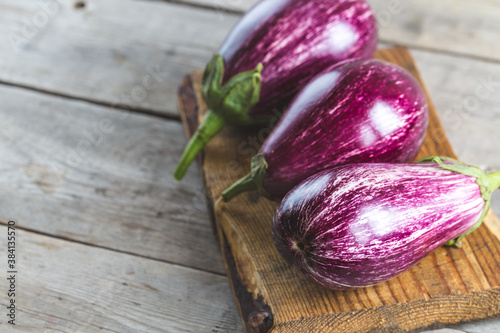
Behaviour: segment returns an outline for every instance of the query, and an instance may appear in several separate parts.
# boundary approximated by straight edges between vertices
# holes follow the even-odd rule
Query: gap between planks
[[[180,122],[180,115],[176,115],[167,113],[158,112],[150,109],[138,107],[137,106],[132,108],[128,105],[119,103],[115,104],[102,101],[94,100],[87,98],[75,96],[70,95],[51,90],[37,88],[33,86],[14,83],[8,82],[0,79],[0,85],[16,88],[22,89],[55,97],[66,99],[68,100],[84,102],[97,106],[107,107],[119,112],[128,112],[147,115],[159,118],[165,120],[175,121]]]
[[[15,219],[17,226],[90,244],[94,244],[161,260],[217,273],[224,275],[220,254],[207,216],[205,198],[198,169],[192,168],[182,184],[174,180],[171,172],[185,142],[181,124],[135,113],[119,113],[108,108],[46,95],[18,88],[0,85],[0,93],[4,102],[5,129],[0,137],[3,172],[0,183],[4,183],[5,205],[1,220]],[[80,161],[70,161],[67,156],[83,143],[88,143],[87,151]],[[96,126],[104,120],[112,124],[111,131],[102,132],[96,137]],[[26,208],[23,202],[32,202]]]
[[[221,1],[214,0],[214,1],[209,3],[195,2],[183,0],[148,0],[151,1],[169,3],[193,8],[200,9],[208,10],[217,12],[222,13],[232,14],[241,16],[246,13],[246,10],[236,8],[232,8],[220,6],[215,6],[211,3],[221,3]]]
[[[484,62],[492,64],[500,64],[500,60],[481,56],[480,55],[466,54],[450,50],[446,50],[442,49],[434,48],[427,46],[421,46],[407,42],[403,45],[390,40],[387,40],[379,38],[379,44],[392,45],[400,45],[406,47],[410,51],[419,51],[448,56],[456,58],[467,59]]]
[[[78,244],[95,248],[109,251],[132,256],[157,262],[165,263],[170,265],[184,268],[199,271],[206,273],[224,277],[228,277],[225,273],[214,271],[208,270],[204,268],[200,267],[194,267],[179,263],[173,262],[168,260],[164,260],[144,255],[139,254],[132,252],[126,251],[91,243],[68,237],[53,234],[44,232],[34,229],[24,227],[20,227],[16,225],[16,230],[21,230],[42,236],[48,237],[72,243]],[[9,226],[4,221],[0,221],[0,226]]]
[[[20,247],[18,267],[19,281],[16,298],[19,314],[16,319],[16,327],[24,332],[29,328],[36,332],[84,332],[101,330],[108,332],[241,332],[241,323],[236,312],[226,278],[194,269],[188,269],[164,263],[137,259],[133,256],[116,253],[55,239],[29,232],[17,232]],[[11,332],[7,323],[0,323],[0,331]],[[8,300],[6,292],[0,299],[0,303],[6,305]],[[0,226],[3,232],[7,231],[5,226]],[[65,269],[69,264],[73,269]]]

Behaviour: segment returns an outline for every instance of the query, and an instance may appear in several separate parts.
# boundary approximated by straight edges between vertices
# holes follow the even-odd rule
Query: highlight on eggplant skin
[[[203,76],[202,91],[208,110],[202,122],[188,144],[174,173],[176,179],[181,180],[198,153],[210,140],[216,134],[227,125],[245,126],[268,123],[276,110],[282,110],[299,90],[316,75],[333,64],[352,58],[367,59],[373,56],[378,40],[378,29],[374,13],[365,0],[263,0],[258,3],[244,15],[229,34],[218,51],[207,65]]]
[[[373,11],[365,0],[264,0],[256,4],[237,24],[228,35],[218,51],[224,60],[225,69],[223,82],[240,73],[254,69],[260,62],[263,66],[260,101],[248,113],[252,115],[270,114],[273,108],[281,109],[286,106],[297,92],[315,76],[330,66],[348,59],[367,59],[373,56],[378,40],[378,31],[376,19]]]
[[[288,193],[279,206],[273,219],[272,234],[275,245],[285,260],[318,284],[331,289],[353,289],[372,285],[394,278],[413,266],[430,253],[443,245],[458,245],[461,239],[480,225],[489,207],[492,192],[500,186],[500,173],[485,175],[480,169],[434,157],[423,163],[395,163],[351,164],[324,171],[307,179]]]
[[[252,161],[251,172],[226,190],[221,197],[226,201],[242,192],[257,189],[262,195],[275,200],[279,200],[298,183],[317,172],[343,164],[367,162],[409,162],[415,158],[423,142],[428,124],[428,107],[425,94],[416,79],[404,69],[398,66],[372,59],[346,61],[322,73],[305,86],[291,104]]]

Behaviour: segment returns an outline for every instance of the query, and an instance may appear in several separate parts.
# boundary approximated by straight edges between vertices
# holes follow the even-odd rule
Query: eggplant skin
[[[382,162],[410,162],[415,158],[423,142],[428,124],[428,107],[425,93],[413,76],[401,67],[377,60],[371,59],[347,61],[328,69],[310,82],[294,99],[280,121],[264,143],[260,151],[263,155],[268,165],[263,183],[264,187],[273,199],[280,199],[296,185],[311,175],[326,169],[349,163]]]
[[[275,245],[285,260],[318,284],[331,289],[351,289],[373,285],[396,277],[416,264],[434,250],[469,230],[479,219],[485,204],[475,177],[445,170],[434,163],[408,164],[373,163],[369,164],[351,164],[334,168],[312,176],[292,190],[283,200],[278,208],[273,221],[272,234]]]
[[[273,108],[280,110],[287,105],[300,88],[325,69],[343,60],[355,58],[371,58],[375,51],[378,39],[378,30],[374,13],[364,0],[263,0],[258,3],[237,23],[221,46],[218,52],[223,57],[225,64],[224,82],[238,73],[254,69],[260,62],[263,66],[260,102],[249,111],[249,115],[259,116],[272,114]]]

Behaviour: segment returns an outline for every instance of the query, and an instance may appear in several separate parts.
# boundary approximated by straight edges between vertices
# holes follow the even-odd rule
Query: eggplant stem
[[[218,133],[226,124],[225,120],[218,114],[210,110],[208,110],[198,128],[189,141],[179,162],[174,172],[174,176],[177,180],[181,180],[183,178],[189,167],[198,154],[206,145],[214,135]]]
[[[265,153],[258,153],[252,158],[251,165],[251,172],[236,182],[227,189],[222,193],[222,198],[224,202],[228,202],[235,196],[244,192],[256,190],[263,196],[267,198],[271,198],[270,193],[265,189],[263,185],[266,172],[268,165],[265,159]]]
[[[448,242],[453,245],[460,247],[461,245],[461,241],[464,237],[468,235],[478,228],[482,223],[490,207],[491,203],[491,193],[500,187],[500,172],[496,172],[491,174],[486,175],[487,181],[489,181],[492,187],[489,187],[485,190],[486,192],[485,206],[481,215],[477,223],[470,229],[465,233],[460,236],[455,240]],[[484,198],[484,193],[483,196]]]
[[[432,161],[439,164],[443,169],[455,172],[476,178],[476,181],[480,189],[481,195],[485,203],[482,213],[478,220],[468,231],[456,238],[446,243],[445,246],[454,246],[461,247],[461,240],[479,227],[482,223],[489,209],[491,201],[491,193],[500,186],[500,172],[487,175],[479,168],[465,164],[450,157],[432,156],[423,159],[418,162]],[[442,161],[449,161],[457,163],[455,164],[446,164]]]
[[[491,191],[495,191],[496,189],[500,188],[500,172],[497,172],[489,174],[488,173],[487,177],[490,182],[492,186]]]
[[[233,184],[222,193],[222,198],[224,202],[227,202],[236,196],[244,192],[256,190],[258,189],[251,172]]]

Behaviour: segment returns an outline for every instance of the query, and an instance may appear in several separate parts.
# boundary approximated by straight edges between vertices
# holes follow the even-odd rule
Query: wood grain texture
[[[233,15],[222,18],[216,12],[163,2],[119,0],[86,0],[84,8],[75,8],[75,0],[22,1],[5,0],[0,3],[0,32],[5,38],[0,38],[0,51],[2,55],[0,66],[0,81],[96,102],[175,117],[178,117],[174,96],[179,82],[187,71],[204,66],[239,16]],[[50,16],[40,3],[51,4]],[[35,25],[38,15],[45,18]]]
[[[206,147],[202,163],[202,175],[214,208],[219,237],[223,250],[227,272],[248,332],[270,331],[277,332],[305,332],[312,331],[367,332],[375,329],[382,332],[401,332],[498,316],[500,312],[500,280],[497,276],[500,269],[500,243],[496,217],[490,213],[483,226],[466,238],[462,248],[440,248],[412,269],[399,277],[377,286],[354,291],[334,292],[314,285],[297,273],[283,261],[272,243],[270,227],[276,204],[266,200],[253,193],[244,194],[225,204],[217,201],[221,191],[248,171],[251,154],[248,149],[242,149],[262,133],[255,130],[226,129]],[[437,155],[455,156],[443,130],[435,110],[431,102],[430,127],[419,157]],[[412,59],[404,48],[378,51],[377,57],[399,64],[407,69],[420,79]],[[200,71],[190,74],[193,92],[199,101],[184,108],[186,96],[180,98],[181,111],[189,109],[197,111],[197,120],[205,112],[205,105],[199,97]],[[187,112],[185,122],[192,124],[185,129],[193,129],[194,112]],[[245,292],[250,295],[254,311],[249,313],[249,302]]]
[[[241,326],[226,277],[197,270],[97,248],[40,235],[17,229],[17,242],[18,266],[16,303],[17,309],[16,326],[13,331],[2,317],[0,332],[33,332],[46,333],[65,332],[78,333],[101,332],[133,333],[186,332],[240,332]],[[8,301],[7,292],[1,292],[0,305],[4,310]],[[0,243],[3,249],[7,246],[5,237],[1,237]],[[0,226],[0,233],[4,236],[7,232],[6,226]],[[5,260],[0,265],[4,273],[7,269]]]
[[[103,107],[0,85],[1,115],[3,128],[0,134],[0,184],[2,188],[2,208],[0,212],[0,221],[4,223],[13,218],[20,227],[67,239],[222,274],[224,269],[206,210],[206,201],[199,171],[192,167],[182,183],[176,181],[171,174],[186,142],[180,123]]]

